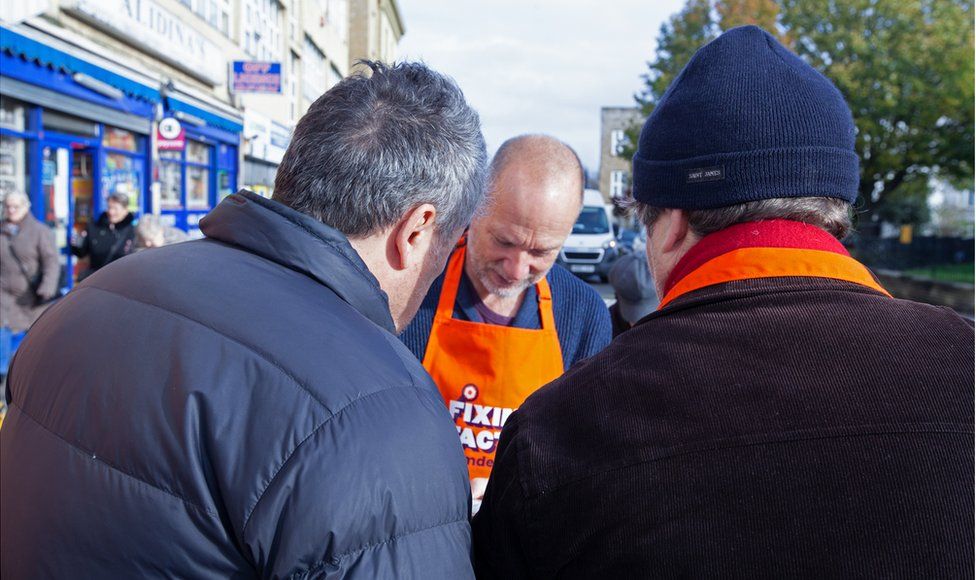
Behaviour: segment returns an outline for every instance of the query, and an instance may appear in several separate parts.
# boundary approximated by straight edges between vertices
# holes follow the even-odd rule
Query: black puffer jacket
[[[109,263],[126,255],[132,251],[135,236],[134,217],[130,212],[118,224],[110,224],[107,214],[103,212],[97,220],[89,223],[80,245],[71,247],[73,254],[78,257],[90,257],[90,267],[86,275],[103,267]]]
[[[470,578],[467,473],[455,430],[435,386],[409,351],[395,338],[386,296],[342,234],[276,203],[243,191],[224,200],[201,224],[206,239],[132,255],[99,271],[41,317],[18,351],[9,376],[11,406],[0,435],[1,576],[5,578],[223,578],[278,577],[379,578]]]

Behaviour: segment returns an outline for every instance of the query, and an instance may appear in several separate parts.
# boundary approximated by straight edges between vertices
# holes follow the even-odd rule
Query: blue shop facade
[[[224,197],[238,189],[241,160],[240,149],[243,120],[239,112],[222,102],[133,69],[29,27],[0,27],[0,201],[12,190],[28,194],[34,215],[54,229],[65,269],[65,286],[71,288],[78,269],[69,247],[73,232],[80,232],[104,211],[109,194],[124,193],[129,197],[129,210],[136,216],[156,212],[166,222],[197,237],[199,220]],[[183,146],[158,149],[158,125],[166,118],[178,120]]]

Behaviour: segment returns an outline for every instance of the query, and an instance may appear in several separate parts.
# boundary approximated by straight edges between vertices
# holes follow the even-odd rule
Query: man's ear
[[[405,214],[395,227],[389,239],[388,250],[388,259],[392,267],[397,270],[405,270],[420,267],[423,263],[435,235],[436,208],[432,204],[426,203],[414,208]]]
[[[686,210],[670,208],[671,209],[665,209],[662,215],[661,225],[666,228],[661,251],[664,253],[672,252],[682,247],[690,232],[688,216]]]

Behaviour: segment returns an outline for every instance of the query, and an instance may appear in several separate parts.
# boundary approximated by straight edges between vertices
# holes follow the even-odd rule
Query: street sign
[[[281,62],[234,61],[232,68],[231,90],[235,93],[281,93],[282,89],[281,76]]]
[[[184,151],[186,144],[186,135],[185,131],[178,119],[171,117],[167,117],[160,121],[157,128],[156,137],[157,149],[160,151]]]

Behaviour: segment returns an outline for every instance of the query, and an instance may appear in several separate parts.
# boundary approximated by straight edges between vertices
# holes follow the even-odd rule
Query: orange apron
[[[510,414],[534,391],[561,375],[564,371],[561,350],[555,328],[550,288],[545,278],[536,285],[539,301],[541,329],[516,328],[454,319],[453,312],[465,262],[466,246],[460,245],[449,260],[423,363],[439,388],[454,419],[467,460],[471,480],[489,477],[501,429]]]

